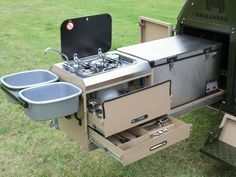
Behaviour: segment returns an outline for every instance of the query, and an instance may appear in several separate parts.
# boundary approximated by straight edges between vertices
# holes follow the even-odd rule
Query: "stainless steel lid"
[[[203,53],[220,49],[222,46],[222,44],[218,42],[203,39],[185,35],[180,35],[182,36],[176,36],[148,42],[138,44],[120,48],[119,47],[118,51],[137,57],[146,60],[151,63],[151,66],[156,66],[167,63],[169,59],[179,60],[182,59],[191,57],[191,56],[203,54]]]

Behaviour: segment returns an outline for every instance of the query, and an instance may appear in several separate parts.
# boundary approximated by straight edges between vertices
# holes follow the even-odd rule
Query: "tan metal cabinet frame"
[[[140,41],[141,43],[153,40],[160,39],[172,36],[173,34],[173,26],[169,23],[157,20],[142,16],[139,17],[140,35]]]

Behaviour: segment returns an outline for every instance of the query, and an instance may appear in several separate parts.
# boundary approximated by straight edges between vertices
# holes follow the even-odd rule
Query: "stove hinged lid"
[[[68,56],[69,59],[72,60],[75,53],[77,53],[78,58],[81,58],[97,54],[98,48],[102,48],[102,52],[106,52],[110,50],[112,41],[112,17],[108,14],[102,14],[98,15],[83,17],[72,19],[65,20],[61,25],[61,51]]]

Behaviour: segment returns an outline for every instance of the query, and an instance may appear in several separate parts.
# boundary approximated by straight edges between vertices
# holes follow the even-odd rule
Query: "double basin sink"
[[[38,121],[48,120],[65,116],[72,114],[78,111],[79,105],[79,97],[82,93],[81,89],[69,83],[63,82],[57,82],[60,78],[52,72],[45,70],[32,70],[11,74],[0,78],[0,84],[2,89],[6,94],[10,101],[22,105],[25,109],[25,113],[31,118]]]

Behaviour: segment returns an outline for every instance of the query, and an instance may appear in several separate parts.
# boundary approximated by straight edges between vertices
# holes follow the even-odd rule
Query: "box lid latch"
[[[213,47],[210,47],[203,49],[204,55],[205,53],[205,58],[207,59],[211,57],[210,53],[211,53],[213,49],[211,48]]]
[[[174,67],[174,63],[177,59],[177,56],[173,56],[175,57],[167,58],[167,63],[169,63],[169,67],[170,71],[173,71]]]

